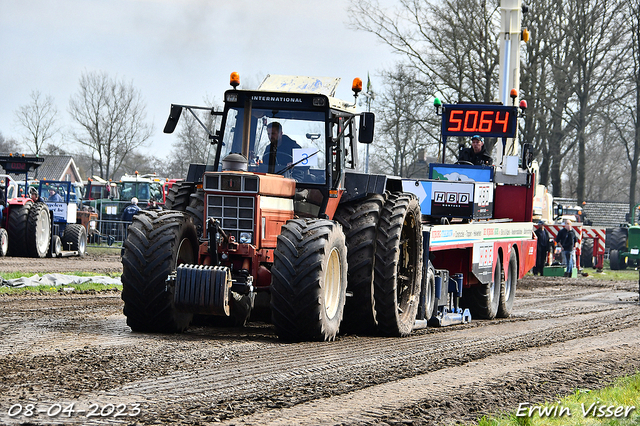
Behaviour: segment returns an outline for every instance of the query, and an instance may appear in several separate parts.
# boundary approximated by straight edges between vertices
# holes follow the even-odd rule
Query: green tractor
[[[640,227],[636,221],[638,208],[640,204],[634,206],[631,218],[630,225],[608,230],[607,235],[608,244],[610,249],[609,253],[610,267],[613,270],[618,270],[625,269],[627,265],[640,260]]]

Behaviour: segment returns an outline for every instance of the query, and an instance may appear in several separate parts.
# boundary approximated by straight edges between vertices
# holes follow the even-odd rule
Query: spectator
[[[475,165],[492,165],[493,161],[492,157],[487,153],[484,144],[484,139],[479,135],[475,135],[472,137],[471,144],[472,144],[471,148],[464,148],[460,151],[459,158],[459,162],[467,162],[471,163]]]
[[[54,188],[50,188],[49,191],[49,196],[47,200],[49,202],[64,202],[63,198],[62,198]]]
[[[534,232],[537,238],[537,247],[536,264],[533,270],[533,275],[543,275],[544,265],[545,267],[549,245],[550,237],[548,231],[544,227],[544,222],[540,220],[537,224],[537,228]]]
[[[131,200],[131,204],[126,207],[123,211],[121,219],[124,222],[132,222],[133,216],[139,212],[141,211],[141,209],[138,205],[138,200],[135,196]]]
[[[566,265],[565,277],[571,277],[573,271],[575,251],[578,245],[578,238],[571,225],[571,220],[567,219],[564,224],[564,226],[558,233],[555,240],[562,248],[562,252]]]

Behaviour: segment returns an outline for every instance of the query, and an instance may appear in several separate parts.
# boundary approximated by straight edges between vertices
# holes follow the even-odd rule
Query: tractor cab
[[[332,216],[338,204],[347,170],[355,170],[357,162],[357,142],[370,143],[373,135],[373,113],[356,113],[355,105],[333,98],[340,79],[331,78],[299,77],[268,75],[256,91],[238,90],[232,76],[232,89],[224,94],[225,108],[221,113],[210,108],[172,105],[171,114],[164,131],[169,134],[174,130],[183,108],[195,115],[192,109],[205,109],[222,118],[219,130],[208,131],[211,142],[207,165],[200,165],[200,170],[188,172],[187,181],[199,180],[205,170],[204,189],[220,191],[258,191],[258,187],[268,190],[269,195],[293,199],[295,214],[302,217]],[[213,174],[207,179],[209,172],[250,172],[258,178],[239,177],[232,179],[225,179]],[[361,91],[361,81],[356,79],[360,85],[354,82],[353,90],[356,95]],[[223,209],[215,208],[214,212],[220,212],[219,219],[224,223]],[[359,139],[356,139],[356,120],[359,116]],[[219,202],[212,197],[211,202]]]
[[[63,229],[67,223],[76,223],[78,206],[81,201],[79,197],[80,191],[79,187],[68,181],[40,181],[38,188],[38,192],[40,197],[47,205],[53,213],[54,223]]]
[[[136,197],[142,203],[150,206],[155,205],[165,205],[165,192],[163,182],[153,174],[139,175],[137,172],[133,175],[124,175],[118,184],[118,188],[119,200],[127,205],[132,198]]]

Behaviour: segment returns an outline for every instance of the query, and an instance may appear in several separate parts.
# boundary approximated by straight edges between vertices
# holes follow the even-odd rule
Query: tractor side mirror
[[[176,127],[182,112],[182,107],[177,105],[172,104],[170,114],[168,118],[165,126],[163,132],[168,134],[173,133]]]
[[[358,135],[358,141],[361,143],[369,144],[373,142],[374,129],[375,123],[375,117],[374,113],[370,112],[364,112],[360,114],[359,128]]]

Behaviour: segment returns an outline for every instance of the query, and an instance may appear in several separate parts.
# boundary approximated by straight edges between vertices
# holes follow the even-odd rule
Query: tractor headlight
[[[239,242],[242,243],[246,243],[251,244],[252,242],[252,233],[248,232],[242,232],[240,233]]]
[[[95,230],[96,228],[96,222],[97,221],[93,220],[89,222],[89,225],[90,229]]]

